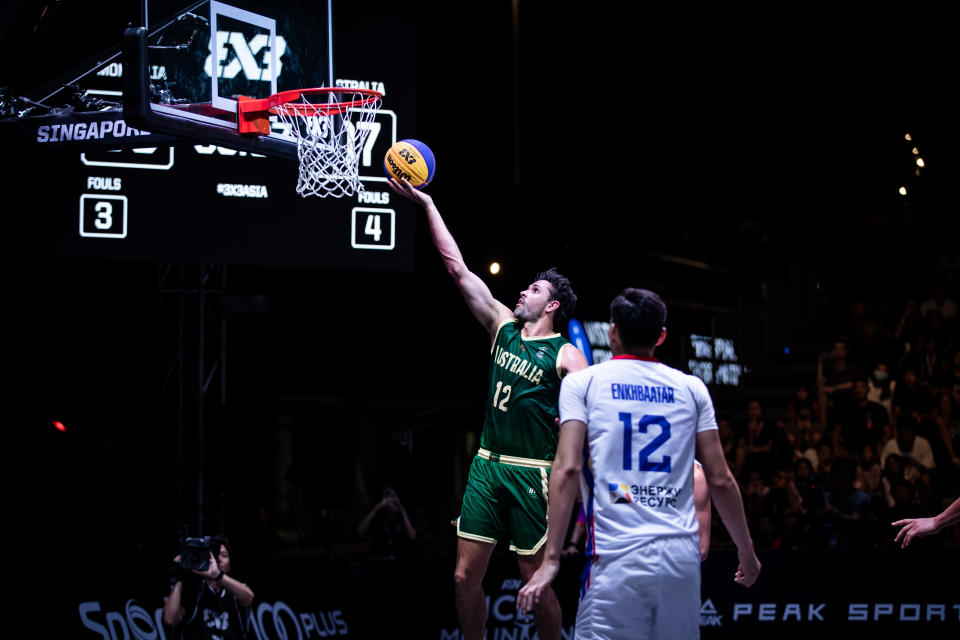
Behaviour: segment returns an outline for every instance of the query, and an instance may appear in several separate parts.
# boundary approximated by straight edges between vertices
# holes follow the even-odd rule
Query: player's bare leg
[[[542,640],[561,640],[562,614],[558,599],[552,587],[548,587],[543,593],[539,604],[534,608],[533,612],[537,627],[538,637]],[[534,555],[518,555],[518,563],[521,576],[525,583],[529,580],[541,563],[544,552],[544,546]]]
[[[462,538],[458,538],[457,561],[454,578],[455,582],[457,611],[464,640],[483,640],[487,612],[485,595],[482,588],[482,581],[495,544]]]

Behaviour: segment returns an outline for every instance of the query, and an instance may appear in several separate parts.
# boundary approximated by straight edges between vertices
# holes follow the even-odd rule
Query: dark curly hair
[[[559,273],[556,269],[552,267],[535,275],[534,281],[543,280],[551,284],[549,301],[557,300],[560,304],[554,315],[553,324],[555,331],[562,331],[576,306],[577,297],[568,278]]]

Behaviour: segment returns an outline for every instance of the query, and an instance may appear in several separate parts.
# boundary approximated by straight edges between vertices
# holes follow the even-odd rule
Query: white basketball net
[[[375,115],[381,104],[381,98],[358,93],[329,91],[322,94],[302,95],[299,101],[288,103],[292,108],[276,110],[279,120],[287,125],[289,135],[297,140],[299,164],[299,177],[296,191],[302,196],[338,197],[351,196],[364,190],[358,176],[359,161]],[[339,106],[350,102],[365,105],[359,108]]]

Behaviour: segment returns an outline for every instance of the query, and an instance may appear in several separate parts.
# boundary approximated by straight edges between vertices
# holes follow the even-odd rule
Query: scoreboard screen
[[[164,260],[233,264],[386,270],[413,270],[415,205],[389,192],[382,166],[385,151],[398,139],[416,136],[416,75],[409,54],[402,63],[378,48],[401,36],[411,41],[416,37],[414,24],[400,20],[358,22],[354,17],[337,20],[334,81],[337,86],[373,88],[384,94],[382,107],[375,115],[359,160],[359,172],[365,191],[345,198],[300,197],[296,192],[299,165],[294,161],[192,141],[143,134],[140,148],[128,143],[121,149],[88,145],[81,151],[65,147],[56,152],[56,206],[57,252],[64,257],[128,260]],[[60,123],[37,128],[37,142],[54,143],[65,137],[115,136],[122,130],[128,138],[137,132],[123,122],[121,112],[68,129]],[[122,66],[114,62],[84,79],[83,90],[119,102]]]

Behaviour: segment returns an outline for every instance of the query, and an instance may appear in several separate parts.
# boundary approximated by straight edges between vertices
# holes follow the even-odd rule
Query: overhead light
[[[916,162],[917,166],[923,168],[925,165],[924,161],[922,157],[917,157]]]
[[[907,191],[906,187],[902,186],[901,186],[898,191],[901,196],[905,196],[907,195]]]
[[[905,140],[910,141],[912,140],[912,138],[910,134],[908,132],[905,136]]]
[[[496,262],[492,262],[489,266],[489,270],[491,274],[495,275],[499,273],[501,269],[500,263]]]

